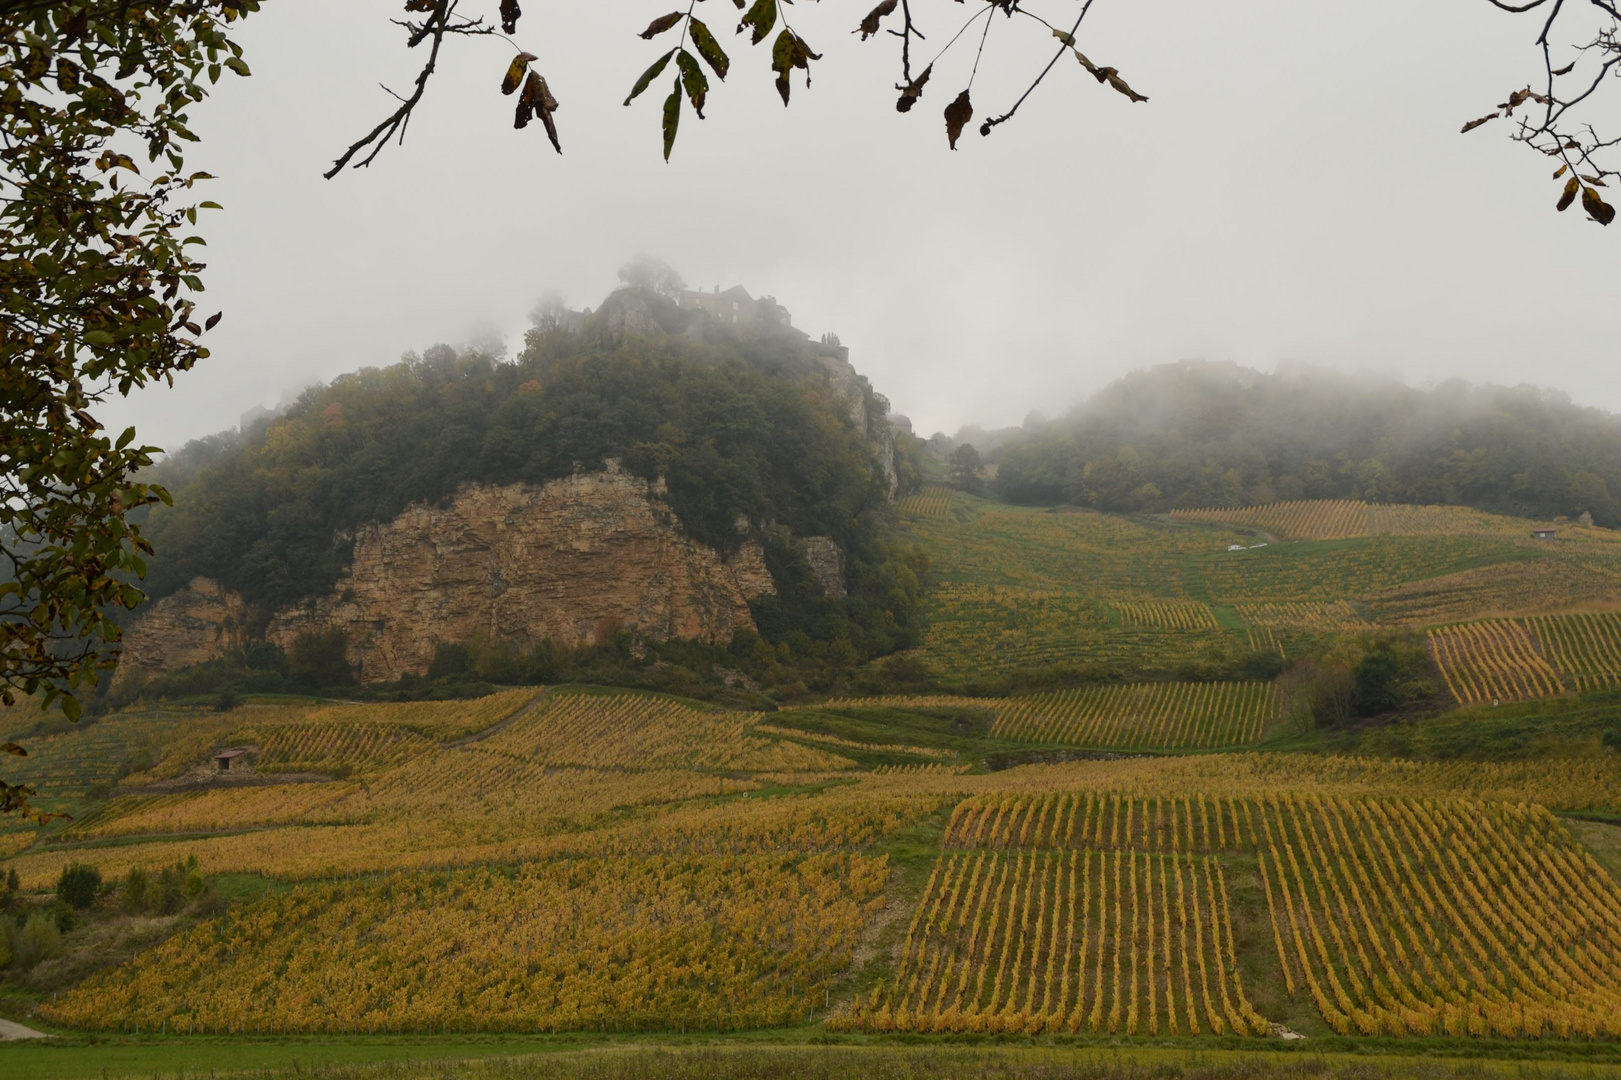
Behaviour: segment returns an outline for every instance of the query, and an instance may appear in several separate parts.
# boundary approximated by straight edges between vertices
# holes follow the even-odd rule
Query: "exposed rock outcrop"
[[[301,633],[339,628],[345,633],[349,658],[366,682],[392,681],[404,674],[425,672],[438,642],[464,642],[479,635],[528,644],[543,639],[582,644],[604,641],[623,628],[654,639],[728,640],[738,628],[754,628],[746,603],[751,596],[774,591],[758,545],[748,544],[728,563],[710,548],[681,534],[676,517],[660,497],[662,489],[610,465],[609,470],[557,480],[542,486],[466,487],[448,508],[413,507],[392,522],[368,527],[357,533],[350,575],[331,594],[300,609],[278,612],[271,621],[265,637],[287,649]]]
[[[747,600],[776,592],[759,543],[747,539],[730,559],[681,533],[678,520],[662,499],[662,486],[631,476],[611,462],[609,469],[536,486],[469,486],[446,508],[413,507],[391,522],[366,527],[357,533],[350,573],[330,595],[273,615],[264,637],[288,650],[303,633],[342,630],[348,656],[365,682],[384,682],[426,671],[439,642],[465,642],[479,635],[528,645],[546,638],[569,643],[593,643],[626,628],[647,637],[727,641],[738,628],[753,628]],[[244,601],[208,579],[198,578],[188,588],[159,602],[126,634],[122,672],[156,674],[223,656],[243,644]]]
[[[240,595],[226,590],[210,578],[198,577],[183,590],[155,602],[124,635],[117,681],[123,681],[135,673],[160,674],[225,656],[229,651],[243,647],[245,635],[245,606]]]
[[[842,552],[830,536],[814,536],[800,539],[796,545],[807,561],[824,597],[841,598],[847,596],[847,591]]]

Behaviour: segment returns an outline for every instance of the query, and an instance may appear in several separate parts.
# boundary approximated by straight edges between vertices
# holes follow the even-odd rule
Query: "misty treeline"
[[[750,661],[757,671],[801,660],[840,671],[917,642],[919,577],[927,561],[914,549],[886,544],[879,531],[889,492],[868,431],[861,430],[817,359],[830,348],[769,327],[746,333],[710,323],[702,333],[683,333],[699,315],[648,289],[626,289],[588,319],[559,322],[528,332],[523,351],[511,361],[440,345],[385,368],[368,368],[307,391],[282,415],[193,443],[152,473],[173,492],[174,506],[153,512],[147,529],[155,549],[147,591],[160,599],[201,574],[243,594],[259,632],[275,609],[331,591],[348,567],[356,527],[392,519],[412,504],[444,505],[463,484],[543,483],[619,460],[627,471],[649,480],[665,478],[669,503],[688,535],[729,554],[748,536],[761,541],[780,595],[751,603],[763,640],[751,635],[717,658]],[[622,660],[629,643],[619,641],[598,654],[551,647],[520,656],[491,646],[478,654],[484,674],[503,680],[564,674]],[[794,537],[830,535],[844,551],[850,596],[825,599]],[[639,335],[623,329],[626,303],[658,324]],[[887,402],[866,389],[870,427],[886,429]],[[280,666],[297,673],[296,656]]]
[[[1476,386],[1454,380],[1424,391],[1384,378],[1351,376],[1304,366],[1286,366],[1269,375],[1222,362],[1157,366],[1119,380],[1059,420],[1032,424],[1003,436],[988,457],[998,465],[994,491],[1011,502],[1036,505],[1070,503],[1111,511],[1157,512],[1175,508],[1246,505],[1298,499],[1358,499],[1383,503],[1452,504],[1539,519],[1590,512],[1597,525],[1621,526],[1621,419],[1601,410],[1576,406],[1563,394],[1530,387]]]

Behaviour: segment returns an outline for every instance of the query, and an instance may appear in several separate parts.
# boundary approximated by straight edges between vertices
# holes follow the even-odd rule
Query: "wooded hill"
[[[1621,526],[1621,421],[1607,411],[1576,406],[1564,394],[1530,387],[1476,386],[1455,380],[1425,391],[1387,380],[1291,364],[1270,375],[1229,363],[1189,362],[1159,366],[1122,378],[1060,419],[1009,432],[989,457],[1000,466],[994,489],[1009,501],[1029,505],[1069,503],[1114,511],[1158,512],[1174,508],[1247,505],[1298,499],[1356,499],[1382,503],[1455,504],[1538,520],[1590,512],[1598,525]]]
[[[636,477],[665,480],[670,504],[688,535],[728,555],[747,536],[762,542],[779,596],[762,598],[756,620],[768,637],[800,632],[818,640],[850,639],[861,657],[886,653],[910,641],[916,576],[902,570],[878,540],[878,514],[887,505],[888,481],[874,448],[875,434],[887,435],[886,402],[858,379],[862,409],[851,406],[851,386],[835,386],[824,360],[842,352],[778,325],[728,326],[649,290],[621,288],[591,316],[528,332],[523,351],[510,362],[438,345],[389,367],[364,369],[308,391],[280,416],[191,444],[157,469],[151,479],[170,485],[175,505],[153,513],[148,532],[157,550],[146,586],[153,600],[174,592],[199,575],[241,595],[260,622],[279,606],[329,593],[348,566],[356,527],[390,520],[412,504],[444,505],[463,484],[535,484],[601,468],[611,458]],[[843,552],[850,596],[839,600],[822,597],[792,537],[831,536]]]

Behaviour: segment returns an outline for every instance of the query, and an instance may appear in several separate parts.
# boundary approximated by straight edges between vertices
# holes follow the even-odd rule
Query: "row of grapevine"
[[[1346,600],[1316,602],[1306,601],[1267,603],[1240,603],[1235,605],[1235,611],[1247,626],[1254,628],[1343,631],[1361,631],[1371,629],[1373,625],[1358,614],[1355,608]]]
[[[1116,601],[1110,603],[1125,625],[1165,630],[1217,629],[1219,625],[1207,605],[1194,602],[1150,601]]]
[[[1595,1037],[1621,1035],[1621,890],[1546,810],[1538,807],[1413,799],[1352,799],[1287,795],[1260,800],[1256,807],[1262,876],[1276,950],[1291,992],[1308,994],[1331,1027],[1343,1034]]]
[[[967,798],[957,805],[943,837],[946,848],[1055,848],[1136,849],[1146,852],[1210,852],[1245,849],[1240,824],[1241,802],[1224,796],[1146,797],[1109,792],[1050,792],[1043,794],[989,794]]]
[[[898,501],[897,507],[901,512],[933,517],[944,517],[949,514],[954,493],[953,488],[929,484],[919,493],[907,496]]]
[[[865,752],[893,754],[903,754],[943,760],[957,756],[953,751],[910,744],[874,743],[856,741],[829,734],[765,723],[755,723],[751,729],[757,732],[811,742],[817,744]]]
[[[1621,613],[1608,612],[1534,617],[1526,620],[1537,636],[1550,663],[1562,674],[1573,689],[1583,691],[1614,686],[1621,678]]]
[[[229,1033],[579,1030],[611,1023],[639,1030],[773,1026],[805,1019],[851,956],[859,930],[881,898],[888,871],[885,858],[827,854],[793,859],[759,855],[736,858],[564,860],[433,874],[398,875],[277,892],[182,932],[115,971],[101,973],[41,1008],[50,1022],[95,1030],[137,1025],[152,1031]]]
[[[1462,704],[1520,700],[1560,694],[1566,690],[1558,674],[1541,655],[1524,624],[1516,620],[1492,620],[1429,630],[1428,635],[1432,654],[1452,695]]]
[[[992,735],[1021,741],[1066,743],[1085,746],[1147,748],[1210,748],[1259,741],[1282,706],[1277,690],[1269,683],[1161,683],[1087,687],[1007,700],[993,725]]]
[[[894,980],[829,1020],[831,1028],[880,1031],[1101,1032],[1132,1034],[1263,1034],[1268,1026],[1247,1000],[1236,961],[1223,867],[1212,857],[1070,850],[1066,852],[970,853],[942,856],[915,913]]]
[[[385,770],[437,749],[437,742],[411,729],[391,724],[357,723],[346,720],[328,720],[266,726],[244,733],[250,738],[257,734],[259,749],[257,767],[260,772],[325,772],[338,765],[368,771]]]
[[[485,751],[558,766],[628,769],[694,768],[787,771],[833,771],[854,766],[849,759],[804,745],[747,734],[749,726],[760,718],[753,714],[703,711],[670,699],[634,694],[552,694],[540,706],[476,745]]]
[[[1369,532],[1367,503],[1347,500],[1302,500],[1235,508],[1210,508],[1172,511],[1170,516],[1175,520],[1241,525],[1261,529],[1283,540],[1324,540],[1366,536]]]

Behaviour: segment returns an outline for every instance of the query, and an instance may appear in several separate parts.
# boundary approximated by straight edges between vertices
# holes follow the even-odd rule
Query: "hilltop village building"
[[[711,294],[698,290],[681,290],[676,299],[680,308],[704,310],[718,322],[738,326],[761,325],[773,325],[788,328],[792,326],[790,312],[772,297],[753,298],[740,284],[722,292],[717,284]]]

